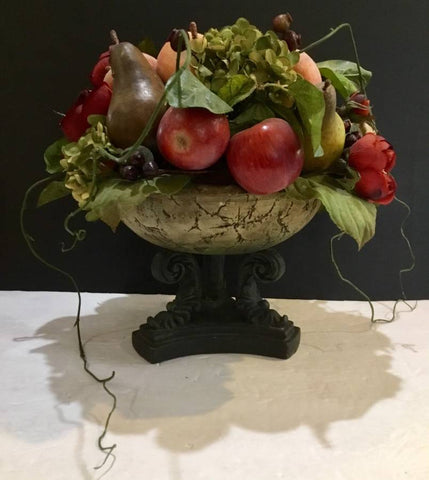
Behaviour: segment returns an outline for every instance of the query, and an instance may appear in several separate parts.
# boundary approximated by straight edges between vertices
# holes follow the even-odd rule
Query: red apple
[[[215,114],[203,108],[176,108],[170,107],[162,117],[157,130],[157,142],[159,150],[165,159],[178,168],[186,170],[198,170],[208,168],[220,158],[227,148],[230,136],[229,122],[225,115]]]
[[[245,190],[250,193],[259,194],[273,193],[282,190],[292,183],[301,173],[304,161],[304,152],[298,137],[290,125],[284,120],[277,118],[270,118],[236,134],[231,138],[227,153],[227,160],[229,169],[236,182]]]

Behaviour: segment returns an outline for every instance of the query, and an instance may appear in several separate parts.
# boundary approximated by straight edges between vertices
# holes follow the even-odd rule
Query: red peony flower
[[[368,133],[359,139],[350,147],[349,156],[349,165],[359,171],[370,168],[380,171],[384,169],[387,173],[395,166],[396,155],[392,146],[382,136],[372,133]]]
[[[87,120],[88,116],[93,114],[106,115],[109,107],[112,93],[110,86],[106,83],[102,83],[101,86],[94,90],[83,90],[75,102],[62,119],[60,123],[60,126],[67,139],[71,141],[77,141],[85,132],[89,126]]]
[[[355,115],[360,116],[366,117],[371,115],[370,101],[365,94],[359,92],[355,92],[350,96],[349,103],[350,112]]]
[[[101,54],[98,61],[94,67],[90,75],[90,80],[92,84],[96,87],[98,87],[102,85],[110,63],[110,51],[106,51]]]
[[[396,182],[392,175],[384,171],[380,171],[369,169],[360,171],[360,179],[355,186],[355,190],[358,195],[368,200],[369,202],[381,204],[385,205],[391,202],[394,198],[397,186]]]
[[[395,166],[396,155],[391,145],[382,136],[371,133],[367,133],[350,147],[349,154],[349,165],[358,171],[360,175],[360,179],[355,186],[355,190],[358,195],[372,202],[380,204],[388,204],[393,200],[397,186],[396,182],[392,176],[388,173]]]

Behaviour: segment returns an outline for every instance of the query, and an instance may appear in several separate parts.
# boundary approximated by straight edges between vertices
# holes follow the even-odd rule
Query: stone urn
[[[158,281],[178,285],[175,299],[167,304],[165,310],[150,318],[133,333],[133,345],[137,352],[152,364],[181,356],[200,353],[249,353],[288,359],[298,348],[301,331],[287,317],[276,312],[260,294],[257,283],[277,281],[283,274],[285,269],[283,258],[272,247],[288,239],[309,223],[319,209],[321,203],[316,199],[304,201],[292,199],[284,192],[265,195],[248,194],[236,185],[211,185],[191,184],[174,195],[153,194],[138,205],[121,207],[121,221],[142,238],[162,248],[153,258],[152,273]],[[228,279],[237,293],[232,298],[224,274],[224,262],[227,255],[243,255],[236,279]]]
[[[284,192],[265,195],[256,195],[247,193],[237,186],[233,185],[224,186],[192,184],[175,195],[153,194],[139,205],[122,209],[121,220],[135,233],[151,243],[173,251],[207,255],[243,254],[267,249],[284,241],[302,229],[314,217],[321,204],[316,199],[305,201],[293,200]]]

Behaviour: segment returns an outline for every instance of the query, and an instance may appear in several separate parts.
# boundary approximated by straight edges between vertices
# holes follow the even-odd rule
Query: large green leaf
[[[44,159],[46,166],[46,171],[51,174],[57,173],[63,171],[61,164],[60,166],[60,161],[63,157],[62,151],[62,147],[70,143],[66,138],[61,138],[52,144],[45,150],[44,155]]]
[[[84,208],[87,209],[86,220],[93,221],[100,219],[108,225],[115,231],[121,219],[120,212],[120,207],[135,205],[142,202],[151,194],[157,192],[165,194],[174,194],[181,190],[189,181],[189,177],[182,175],[168,175],[149,180],[143,180],[135,182],[130,182],[120,179],[110,179],[103,182],[98,188],[96,197]]]
[[[327,67],[319,67],[320,72],[322,76],[330,81],[334,87],[340,94],[344,99],[346,99],[356,92],[359,88],[355,83],[342,74],[335,71]]]
[[[241,74],[237,74],[227,79],[226,83],[220,88],[218,92],[218,96],[228,104],[232,106],[242,101],[248,97],[253,93],[256,88],[256,82],[251,78],[247,76]]]
[[[219,114],[227,113],[232,111],[232,107],[211,91],[188,70],[186,70],[176,72],[168,81],[166,85],[166,97],[170,106],[178,108],[200,107],[208,110],[214,113]]]
[[[322,91],[304,79],[299,78],[289,86],[289,90],[295,100],[298,111],[306,134],[310,139],[315,157],[322,156],[323,152],[321,145],[321,135],[322,125],[325,109],[325,103]]]
[[[350,61],[342,60],[330,60],[326,61],[317,63],[317,65],[320,70],[324,69],[328,69],[338,75],[346,78],[360,88],[360,81],[358,67],[356,63]],[[360,67],[360,69],[364,86],[368,84],[372,76],[372,72]]]
[[[42,191],[39,196],[37,204],[38,208],[39,207],[46,204],[66,196],[71,194],[71,191],[64,186],[64,181],[53,181],[47,185]]]
[[[300,177],[291,185],[287,188],[287,192],[294,198],[305,199],[318,198],[322,203],[334,224],[343,232],[351,236],[357,243],[359,249],[375,235],[376,215],[377,210],[375,205],[364,200],[345,190],[338,185],[335,180],[327,176],[320,175],[309,177]]]

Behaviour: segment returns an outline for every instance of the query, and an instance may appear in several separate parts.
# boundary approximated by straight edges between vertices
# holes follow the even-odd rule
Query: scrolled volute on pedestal
[[[279,253],[273,249],[269,249],[245,256],[240,266],[239,273],[239,291],[236,303],[239,310],[249,323],[256,324],[278,326],[284,325],[290,323],[286,315],[282,316],[277,312],[270,308],[269,302],[262,298],[256,281],[265,283],[277,281],[282,277],[285,271],[285,264],[283,259]]]
[[[201,310],[201,273],[199,264],[194,255],[190,254],[165,251],[157,253],[153,260],[151,268],[153,277],[159,281],[166,284],[179,284],[177,291],[175,300],[166,304],[166,311],[159,312],[155,317],[148,317],[147,324],[152,328],[173,328],[184,325],[190,322],[192,317],[192,312]]]

